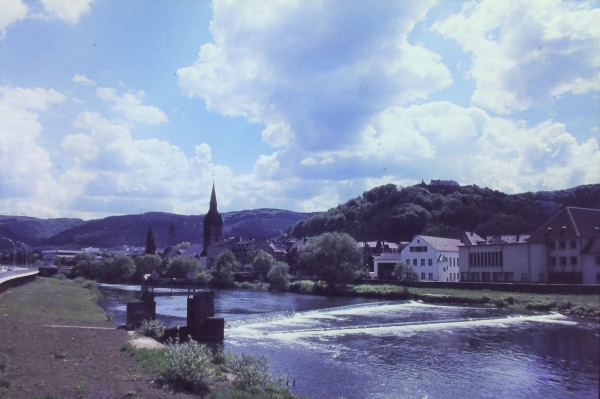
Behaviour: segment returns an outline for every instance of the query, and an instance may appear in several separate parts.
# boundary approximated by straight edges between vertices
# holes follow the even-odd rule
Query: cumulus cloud
[[[38,114],[33,111],[47,111],[54,105],[64,102],[67,97],[53,90],[12,88],[0,85],[0,197],[5,206],[15,205],[19,209],[19,203],[24,197],[51,196],[55,185],[50,173],[52,167],[49,154],[40,144],[40,135],[42,127],[38,120]],[[32,206],[33,209],[39,208],[40,204]]]
[[[112,110],[120,114],[131,122],[138,122],[150,124],[159,124],[168,122],[168,119],[164,112],[155,106],[143,105],[141,101],[145,96],[144,90],[137,93],[124,93],[120,97],[114,88],[97,88],[97,96],[103,100],[110,101],[114,103]]]
[[[246,117],[249,121],[263,123],[266,127],[262,135],[263,140],[274,147],[296,146],[303,150],[325,149],[333,151],[346,142],[355,142],[372,116],[388,107],[427,97],[432,92],[452,84],[452,79],[440,56],[420,45],[409,44],[407,37],[415,23],[422,21],[433,2],[376,2],[366,7],[360,2],[322,2],[317,0],[298,2],[241,2],[213,1],[213,18],[210,29],[215,41],[201,46],[198,59],[193,65],[178,70],[180,88],[185,94],[203,98],[208,108],[224,115]]]
[[[471,98],[473,104],[501,113],[525,110],[541,102],[557,98],[566,93],[580,94],[600,89],[600,10],[590,2],[562,2],[558,0],[524,0],[508,2],[486,0],[464,4],[462,12],[450,16],[432,26],[432,30],[457,41],[464,50],[472,55],[472,67],[466,75],[476,81],[476,89]]]
[[[29,10],[27,6],[20,0],[7,0],[0,2],[0,40],[4,39],[6,34],[6,28],[13,23],[26,18],[28,14]]]
[[[96,83],[92,80],[87,77],[87,76],[80,74],[77,73],[73,76],[72,81],[76,83],[80,83],[86,85],[96,85]]]
[[[77,23],[82,15],[89,12],[91,9],[90,5],[93,0],[41,0],[42,3],[47,13],[68,23],[73,24]]]

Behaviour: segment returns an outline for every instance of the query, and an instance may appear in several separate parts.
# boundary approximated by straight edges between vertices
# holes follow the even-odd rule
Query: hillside
[[[402,188],[389,184],[365,192],[360,196],[327,211],[298,222],[287,231],[296,237],[312,236],[331,231],[347,232],[358,240],[371,240],[382,239],[392,241],[410,241],[415,234],[423,234],[450,237],[457,237],[463,231],[474,231],[481,235],[510,234],[529,234],[533,232],[565,206],[571,206],[600,209],[600,184],[579,186],[571,189],[545,192],[532,192],[510,195],[498,191],[476,186],[448,187],[433,187],[423,184]]]
[[[75,219],[51,219],[47,220],[23,217],[0,216],[0,235],[35,246],[86,247],[92,246],[105,248],[123,245],[144,246],[148,227],[152,226],[159,248],[185,241],[196,243],[202,242],[202,229],[204,216],[189,216],[155,212],[137,215],[112,216],[102,219],[86,221]],[[278,235],[299,220],[314,214],[271,209],[258,209],[223,213],[224,225],[224,235],[239,236],[246,238],[270,238]],[[10,243],[2,239],[1,248],[9,248]]]

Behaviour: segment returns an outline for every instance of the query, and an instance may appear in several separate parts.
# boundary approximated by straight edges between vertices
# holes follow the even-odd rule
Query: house
[[[402,249],[408,245],[408,242],[393,243],[379,240],[375,241],[369,241],[359,242],[359,247],[362,251],[365,265],[367,264],[369,272],[374,273],[373,276],[376,277],[374,260],[378,257],[383,254],[390,253],[399,254]],[[383,276],[378,278],[384,278]]]
[[[401,253],[395,252],[390,252],[388,253],[384,253],[374,258],[373,262],[374,264],[374,269],[372,277],[375,279],[394,279],[393,272],[396,264],[400,262],[402,258]]]
[[[407,265],[411,265],[415,270],[418,276],[419,280],[440,281],[460,281],[458,262],[459,254],[458,248],[461,243],[459,239],[454,239],[417,235],[413,239],[401,252],[401,257]]]
[[[545,250],[543,246],[529,244],[526,240],[530,237],[526,235],[501,235],[483,238],[472,232],[465,232],[461,238],[461,244],[459,248],[459,268],[461,281],[484,282],[545,282],[546,276],[540,265],[539,258]]]
[[[548,282],[558,284],[600,284],[600,210],[572,207],[567,207],[532,234],[528,241],[532,245],[539,245],[545,247],[546,251],[539,256],[539,262],[548,276]]]

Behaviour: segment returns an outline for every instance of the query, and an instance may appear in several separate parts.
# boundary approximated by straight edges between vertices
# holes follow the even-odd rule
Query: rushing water
[[[517,314],[505,309],[431,305],[412,301],[385,302],[358,298],[333,298],[285,293],[277,294],[256,291],[224,290],[216,292],[215,307],[217,316],[225,317],[227,323],[224,346],[238,352],[268,355],[275,372],[288,376],[291,385],[295,379],[294,392],[315,399],[348,398],[597,398],[600,368],[598,323],[578,322],[561,315],[541,313]],[[114,312],[116,321],[125,323],[125,302],[139,294],[134,286],[102,286],[106,297],[101,306]],[[186,296],[170,297],[157,297],[157,317],[170,325],[185,325]]]

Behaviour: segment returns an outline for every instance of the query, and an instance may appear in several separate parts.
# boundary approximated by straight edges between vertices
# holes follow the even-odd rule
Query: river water
[[[349,399],[382,398],[598,398],[600,364],[600,332],[597,323],[576,321],[559,314],[538,313],[518,314],[506,309],[435,305],[412,301],[380,301],[361,298],[334,298],[284,293],[238,290],[216,290],[215,314],[226,319],[224,347],[233,351],[268,356],[273,370],[287,376],[294,392],[315,399],[345,398]],[[139,295],[139,286],[105,286],[101,288],[106,297],[100,305],[114,313],[117,322],[125,323],[127,301]],[[186,325],[186,296],[157,297],[157,317],[169,325]]]

